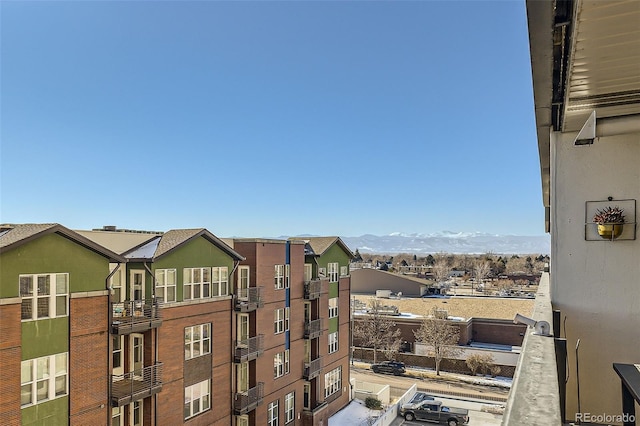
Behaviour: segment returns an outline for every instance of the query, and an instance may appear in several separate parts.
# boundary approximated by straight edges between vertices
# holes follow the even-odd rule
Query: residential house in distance
[[[108,280],[110,263],[120,264],[125,260],[115,253],[58,224],[0,225],[0,366],[0,422],[4,425],[78,425],[110,423],[110,405],[108,365],[111,359],[109,327],[107,309],[109,302]]]
[[[549,272],[542,277],[533,318],[553,323],[554,338],[527,333],[503,422],[504,425],[525,424],[554,425],[567,421],[588,423],[587,412],[602,415],[599,423],[636,424],[633,418],[638,401],[640,377],[638,343],[640,339],[640,247],[637,206],[640,192],[640,1],[548,1],[526,0],[527,9],[536,122],[546,229],[551,235],[551,260]],[[597,211],[616,206],[624,210],[625,224],[608,233],[599,227],[594,218]]]

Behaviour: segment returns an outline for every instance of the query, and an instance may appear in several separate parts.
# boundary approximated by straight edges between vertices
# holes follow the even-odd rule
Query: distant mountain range
[[[362,253],[390,254],[407,253],[424,255],[442,252],[457,254],[479,254],[491,252],[497,254],[550,254],[550,235],[534,236],[500,235],[476,232],[472,233],[459,233],[447,231],[431,234],[414,234],[392,233],[388,235],[379,236],[370,234],[354,237],[340,236],[353,252],[357,249]],[[314,235],[297,235],[298,238],[312,237]],[[281,236],[280,238],[289,238]]]

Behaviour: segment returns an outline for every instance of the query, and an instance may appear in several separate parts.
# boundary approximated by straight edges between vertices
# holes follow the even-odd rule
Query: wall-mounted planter
[[[603,241],[636,240],[636,199],[613,200],[610,196],[608,200],[596,201],[587,201],[585,204],[585,240],[590,241]]]

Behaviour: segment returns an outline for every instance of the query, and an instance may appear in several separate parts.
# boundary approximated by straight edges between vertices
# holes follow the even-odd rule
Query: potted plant
[[[623,228],[625,221],[624,210],[617,206],[613,207],[609,206],[601,210],[597,210],[593,218],[593,222],[597,224],[598,233],[602,238],[609,239],[614,239],[618,237],[622,234]]]

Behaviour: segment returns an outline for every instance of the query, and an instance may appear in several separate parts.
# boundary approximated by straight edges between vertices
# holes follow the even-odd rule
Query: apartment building
[[[90,231],[72,231],[59,225],[14,225],[0,230],[0,260],[2,268],[0,292],[0,359],[2,363],[0,403],[1,424],[35,424],[188,425],[320,424],[348,402],[349,292],[348,263],[352,254],[338,238],[329,238],[316,254],[310,241],[240,240],[230,242],[233,248],[205,229],[171,230],[167,232],[126,232],[112,228]],[[340,300],[343,317],[338,321],[338,311],[330,297]]]
[[[294,240],[235,239],[232,247],[245,256],[238,269],[238,297],[236,307],[236,398],[234,409],[237,425],[315,425],[326,424],[329,417],[349,402],[349,285],[348,264],[353,255],[338,237],[311,238],[305,241]]]
[[[68,425],[106,424],[110,402],[108,366],[111,360],[108,317],[109,295],[107,280],[110,263],[121,263],[125,260],[119,255],[60,225],[54,224],[29,224],[10,226],[0,226],[0,366],[0,423],[4,425]]]

